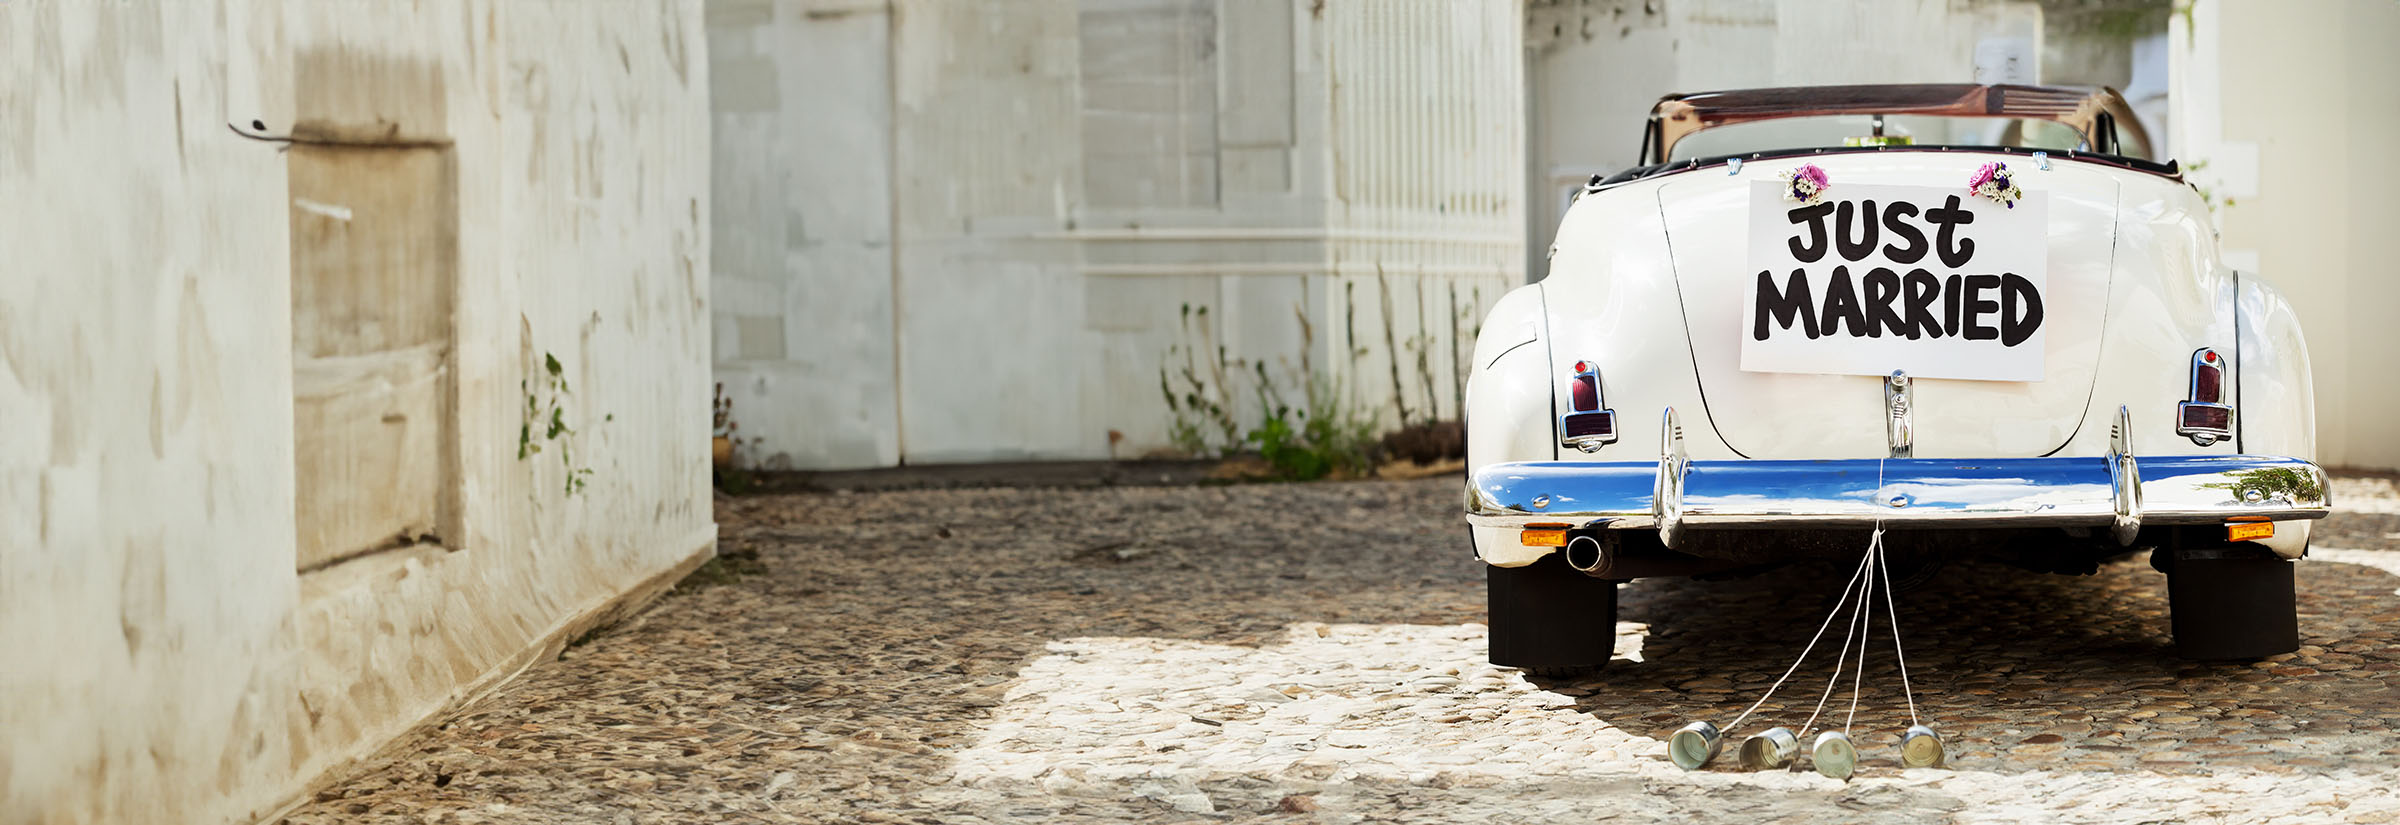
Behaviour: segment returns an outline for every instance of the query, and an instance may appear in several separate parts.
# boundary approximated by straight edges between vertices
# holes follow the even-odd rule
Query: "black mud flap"
[[[1547,674],[1596,669],[1606,664],[1613,654],[1617,605],[1617,583],[1588,577],[1566,566],[1562,554],[1554,552],[1523,568],[1503,568],[1486,565],[1490,663]]]
[[[2173,555],[2166,566],[2172,626],[2178,656],[2198,660],[2254,660],[2298,649],[2295,577],[2295,564],[2256,546],[2237,544],[2156,550]]]

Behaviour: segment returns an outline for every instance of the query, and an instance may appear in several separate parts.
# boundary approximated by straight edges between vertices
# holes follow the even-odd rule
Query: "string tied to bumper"
[[[1857,753],[1850,739],[1862,694],[1866,654],[1871,645],[1876,590],[1881,589],[1911,726],[1903,738],[1902,764],[1911,768],[1940,765],[1943,753],[1938,735],[1921,723],[1898,626],[1898,618],[1881,518],[1876,521],[1866,549],[1830,611],[1793,663],[1732,724],[1738,728],[1788,682],[1826,636],[1835,617],[1844,617],[1845,637],[1836,651],[1834,667],[1824,691],[1798,734],[1778,726],[1751,737],[1742,745],[1743,766],[1754,769],[1789,767],[1796,758],[1799,741],[1816,728],[1846,668],[1852,677],[1852,695],[1842,728],[1820,732],[1812,749],[1812,763],[1821,774],[1846,780],[1856,767]],[[1876,490],[1883,488],[1887,459],[1878,461]],[[1856,661],[1851,661],[1852,642],[1856,642]]]

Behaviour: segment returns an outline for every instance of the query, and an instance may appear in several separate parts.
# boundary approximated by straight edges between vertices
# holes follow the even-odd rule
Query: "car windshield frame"
[[[2112,89],[1993,84],[1872,84],[1866,85],[1767,88],[1668,95],[1655,104],[1644,125],[1639,156],[1644,169],[1686,165],[1671,161],[1673,147],[1686,137],[1718,126],[1793,118],[1852,115],[1919,115],[2051,121],[2067,126],[2082,138],[2082,144],[2073,154],[2106,158],[2136,166],[2155,165],[2142,158],[2125,155],[2120,128],[2146,148],[2153,144],[2121,96]],[[1747,154],[1769,156],[1822,151],[1840,147],[1796,147]],[[1953,147],[2005,149],[2011,147]]]

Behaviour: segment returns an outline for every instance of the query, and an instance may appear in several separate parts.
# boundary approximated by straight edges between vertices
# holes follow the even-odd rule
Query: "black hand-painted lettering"
[[[1911,336],[1909,327],[1894,304],[1901,294],[1901,277],[1889,268],[1876,267],[1863,277],[1862,282],[1865,289],[1865,308],[1868,337],[1880,338],[1887,328],[1895,337]]]
[[[1957,236],[1954,231],[1957,227],[1975,221],[1972,213],[1960,207],[1961,198],[1954,195],[1947,199],[1945,208],[1928,209],[1925,213],[1925,220],[1938,226],[1937,243],[1939,257],[1946,266],[1953,268],[1964,267],[1972,258],[1975,246],[1971,239]]]
[[[1878,242],[1878,229],[1876,205],[1874,200],[1864,200],[1862,206],[1857,206],[1854,213],[1854,202],[1846,201],[1839,202],[1836,217],[1836,230],[1834,238],[1840,255],[1848,261],[1857,262],[1874,253]],[[1863,238],[1852,240],[1852,228],[1855,219],[1856,223],[1863,224]]]
[[[1964,299],[1965,311],[1963,337],[1967,340],[1994,340],[2000,337],[1997,327],[1981,324],[1978,320],[1999,311],[2000,303],[1982,297],[1986,291],[1996,291],[2000,289],[2002,279],[1996,275],[1980,274],[1965,276],[1966,292]]]
[[[1953,194],[1941,206],[1927,207],[1905,202],[1845,201],[1789,209],[1786,218],[1795,227],[1786,245],[1797,262],[1808,265],[1837,255],[1821,294],[1814,290],[1807,266],[1793,268],[1779,284],[1773,270],[1761,270],[1757,277],[1752,338],[1764,342],[1777,330],[1800,332],[1810,339],[1846,334],[1854,338],[1904,337],[1911,340],[1953,338],[2019,347],[2039,334],[2047,314],[2042,293],[2031,280],[2015,273],[1935,275],[1931,258],[1951,270],[1972,266],[1977,244],[1963,228],[1975,222],[1975,215]],[[1880,257],[1897,265],[1871,268],[1855,278],[1849,265]],[[1899,269],[1924,260],[1926,267]]]
[[[1908,338],[1915,341],[1922,335],[1940,339],[1944,333],[1942,325],[1931,309],[1941,290],[1940,281],[1924,269],[1911,269],[1905,277],[1905,323]]]
[[[2002,273],[2002,282],[2002,335],[2001,340],[2004,346],[2014,347],[2024,342],[2040,328],[2044,314],[2041,296],[2028,279],[2013,273]]]
[[[1846,266],[1835,266],[1829,281],[1826,298],[1821,310],[1820,331],[1824,336],[1833,336],[1846,323],[1849,336],[1862,337],[1868,334],[1866,319],[1859,302],[1852,277]]]
[[[1952,274],[1945,278],[1942,291],[1944,298],[1944,330],[1946,336],[1955,337],[1960,334],[1961,287],[1962,275]]]
[[[1925,236],[1914,224],[1903,217],[1914,218],[1918,213],[1917,205],[1905,202],[1896,202],[1886,206],[1883,215],[1884,226],[1895,239],[1904,239],[1908,244],[1905,248],[1895,243],[1884,247],[1885,256],[1897,264],[1906,265],[1914,264],[1923,258],[1928,250]]]
[[[1769,271],[1762,269],[1757,278],[1754,330],[1754,340],[1763,341],[1768,340],[1770,318],[1783,329],[1790,329],[1796,320],[1809,340],[1820,336],[1808,277],[1804,269],[1795,268],[1783,289],[1777,290]]]
[[[1822,203],[1793,209],[1787,212],[1787,219],[1794,224],[1807,223],[1809,230],[1810,242],[1804,246],[1797,234],[1788,240],[1788,247],[1796,259],[1803,263],[1812,263],[1822,259],[1830,246],[1824,218],[1836,208],[1833,204]]]

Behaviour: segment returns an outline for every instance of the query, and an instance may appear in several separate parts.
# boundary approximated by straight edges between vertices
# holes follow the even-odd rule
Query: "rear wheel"
[[[2243,543],[2215,543],[2154,550],[2154,564],[2167,572],[2172,628],[2178,655],[2192,660],[2252,660],[2294,651],[2299,647],[2293,563],[2259,547]],[[2164,564],[2157,564],[2159,554],[2168,554]]]
[[[1562,553],[1552,552],[1531,565],[1515,568],[1486,566],[1489,633],[1488,659],[1495,665],[1519,668],[1533,676],[1568,677],[1597,672],[1607,663],[1614,650],[1617,591],[1615,582],[1591,578],[1566,566]]]

